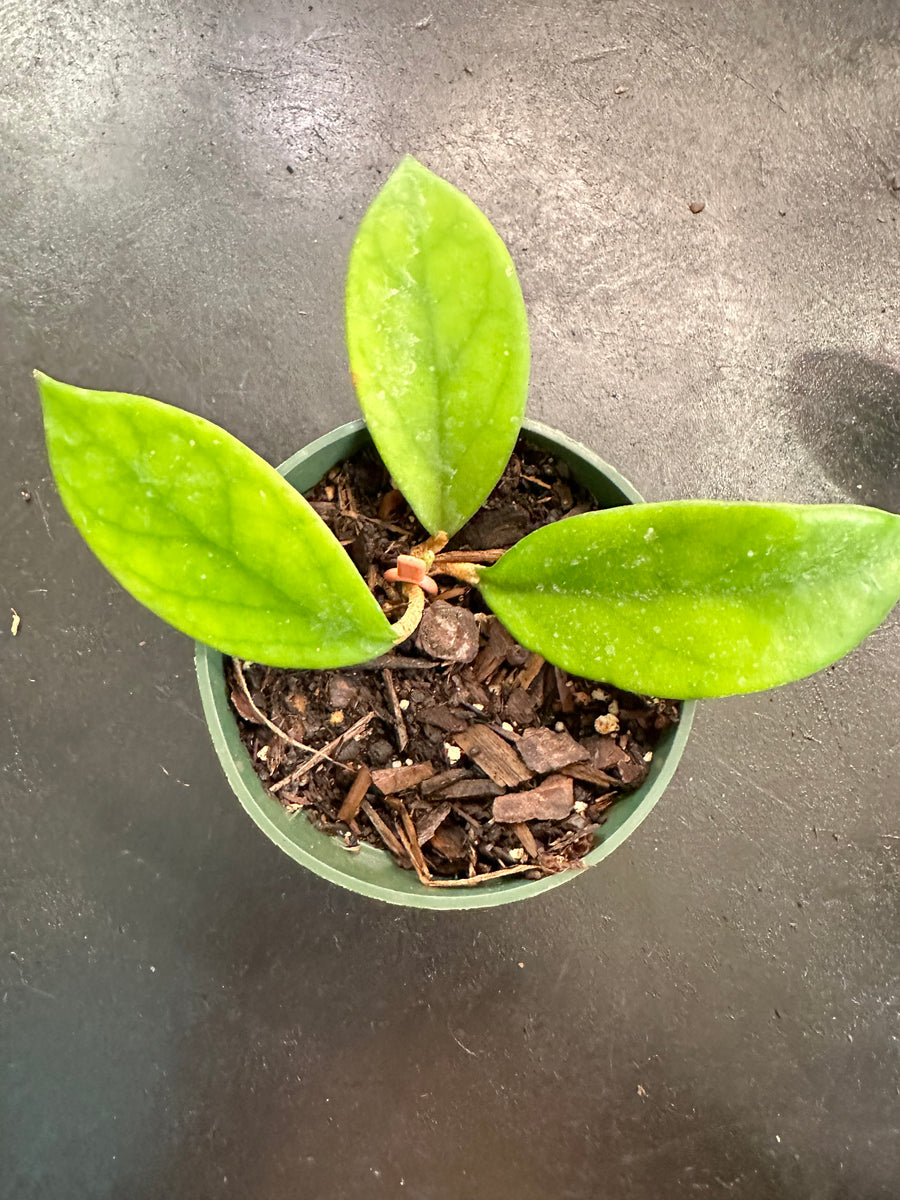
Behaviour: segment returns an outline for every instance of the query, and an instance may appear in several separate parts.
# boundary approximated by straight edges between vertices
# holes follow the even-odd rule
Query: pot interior
[[[386,852],[363,843],[357,851],[347,851],[339,839],[317,831],[302,812],[289,815],[280,803],[266,793],[243,746],[229,702],[222,654],[197,642],[195,660],[204,710],[218,758],[241,804],[264,833],[294,859],[321,876],[350,890],[395,904],[424,908],[465,909],[508,903],[544,892],[578,877],[583,871],[573,870],[530,881],[513,876],[468,887],[425,888],[414,873],[397,867]],[[695,707],[694,702],[684,702],[679,725],[664,730],[655,749],[649,776],[639,788],[616,801],[605,816],[602,842],[585,857],[585,869],[603,860],[633,832],[654,806],[674,772],[688,737]],[[642,502],[641,496],[620,474],[583,447],[539,423],[525,421],[522,434],[538,446],[566,461],[576,479],[591,491],[604,508]],[[301,492],[307,491],[333,466],[372,442],[363,421],[355,421],[322,437],[281,464],[279,471]]]

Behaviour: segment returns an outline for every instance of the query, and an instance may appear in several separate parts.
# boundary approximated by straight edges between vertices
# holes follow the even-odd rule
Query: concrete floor
[[[48,471],[30,368],[78,383],[153,394],[220,422],[272,461],[356,413],[342,343],[342,277],[354,227],[388,170],[406,150],[468,191],[503,233],[517,262],[531,317],[534,362],[530,414],[581,440],[626,472],[645,495],[860,501],[900,508],[900,329],[898,297],[900,6],[895,0],[763,0],[751,5],[678,0],[321,3],[0,2],[0,704],[0,889],[0,1194],[5,1199],[508,1200],[724,1197],[746,1200],[894,1200],[900,1192],[897,1035],[900,668],[898,613],[841,665],[778,692],[703,705],[679,775],[645,826],[598,870],[537,902],[453,916],[390,909],[345,893],[300,870],[256,832],[229,792],[202,724],[189,643],[139,607],[98,568],[62,510]],[[22,615],[17,638],[8,635],[9,607]]]

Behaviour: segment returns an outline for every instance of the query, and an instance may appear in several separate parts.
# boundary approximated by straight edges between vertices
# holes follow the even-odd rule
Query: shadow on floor
[[[812,351],[795,359],[784,397],[785,413],[796,427],[797,434],[817,458],[827,478],[846,493],[848,500],[896,511],[900,508],[900,371],[860,353],[829,351]]]

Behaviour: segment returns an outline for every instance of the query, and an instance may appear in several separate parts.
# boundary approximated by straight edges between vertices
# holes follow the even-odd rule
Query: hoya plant
[[[390,573],[409,594],[408,612],[392,626],[340,543],[301,495],[271,466],[222,429],[203,418],[145,397],[73,387],[37,373],[52,470],[71,518],[97,556],[127,590],[172,626],[226,654],[276,667],[321,669],[351,666],[373,659],[410,636],[423,609],[434,556],[483,504],[502,473],[520,431],[528,386],[529,346],[525,307],[513,264],[500,237],[470,199],[408,157],[391,176],[362,220],[350,257],[346,294],[346,329],[352,378],[374,445],[429,537]],[[445,568],[472,585],[519,643],[571,673],[641,693],[694,699],[766,689],[814,672],[844,655],[880,623],[900,596],[900,516],[862,506],[734,503],[699,500],[641,504],[576,515],[531,532],[489,567],[464,563]]]

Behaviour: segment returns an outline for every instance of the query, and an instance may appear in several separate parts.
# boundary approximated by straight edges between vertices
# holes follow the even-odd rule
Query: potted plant
[[[134,596],[196,642],[203,703],[219,756],[238,796],[263,831],[300,861],[330,879],[382,899],[428,907],[468,907],[516,900],[575,876],[569,861],[592,864],[621,843],[655,803],[683,749],[692,714],[691,700],[761,690],[799,678],[835,661],[875,629],[900,596],[900,516],[856,505],[799,506],[699,501],[646,504],[620,476],[583,448],[541,426],[524,427],[534,454],[551,454],[568,482],[529,476],[513,452],[523,428],[529,361],[526,312],[509,253],[487,220],[461,192],[406,157],[382,189],[362,221],[348,265],[346,325],[351,370],[366,424],[359,421],[315,442],[275,470],[215,424],[145,397],[83,390],[37,375],[52,470],[72,519],[101,561]],[[417,762],[401,754],[379,774],[362,762],[352,735],[376,710],[410,736],[390,662],[397,648],[426,644],[444,667],[402,685],[416,701],[450,679],[458,706],[471,712],[475,733],[456,730],[442,714],[447,741],[423,733],[436,761]],[[560,496],[556,520],[531,519],[530,532],[488,556],[452,551],[499,483]],[[334,737],[312,745],[258,704],[253,665],[325,673],[309,693],[290,692],[302,733],[309,719],[309,704],[326,692]],[[328,810],[343,838],[328,837],[296,815],[314,768],[327,761],[343,774],[347,795]],[[359,537],[336,538],[321,514],[339,508],[330,523],[359,518],[394,535],[388,548],[406,547],[394,567],[352,560]],[[356,512],[357,498],[340,465],[374,442],[383,465],[376,516]],[[338,671],[375,663],[384,688],[369,717],[349,724],[340,699],[366,689]],[[458,699],[462,664],[502,662],[501,680],[482,702]],[[291,801],[265,793],[256,770],[267,773],[270,746],[287,754]],[[469,823],[481,829],[462,848],[427,857],[431,841]],[[521,684],[532,674],[552,689],[542,710]],[[363,815],[391,853],[358,845]],[[520,721],[488,722],[515,690]],[[273,740],[256,746],[254,762],[240,740],[252,727]],[[636,729],[665,725],[656,745],[644,751]],[[604,799],[626,778],[641,785],[612,805]],[[682,701],[680,725],[671,703],[636,697],[678,697]],[[384,796],[387,820],[366,797]],[[563,823],[554,841],[544,836],[552,820]],[[574,504],[574,490],[586,486],[588,502]],[[444,600],[429,601],[444,577]],[[548,711],[564,718],[541,728]],[[465,803],[478,802],[481,826]]]

